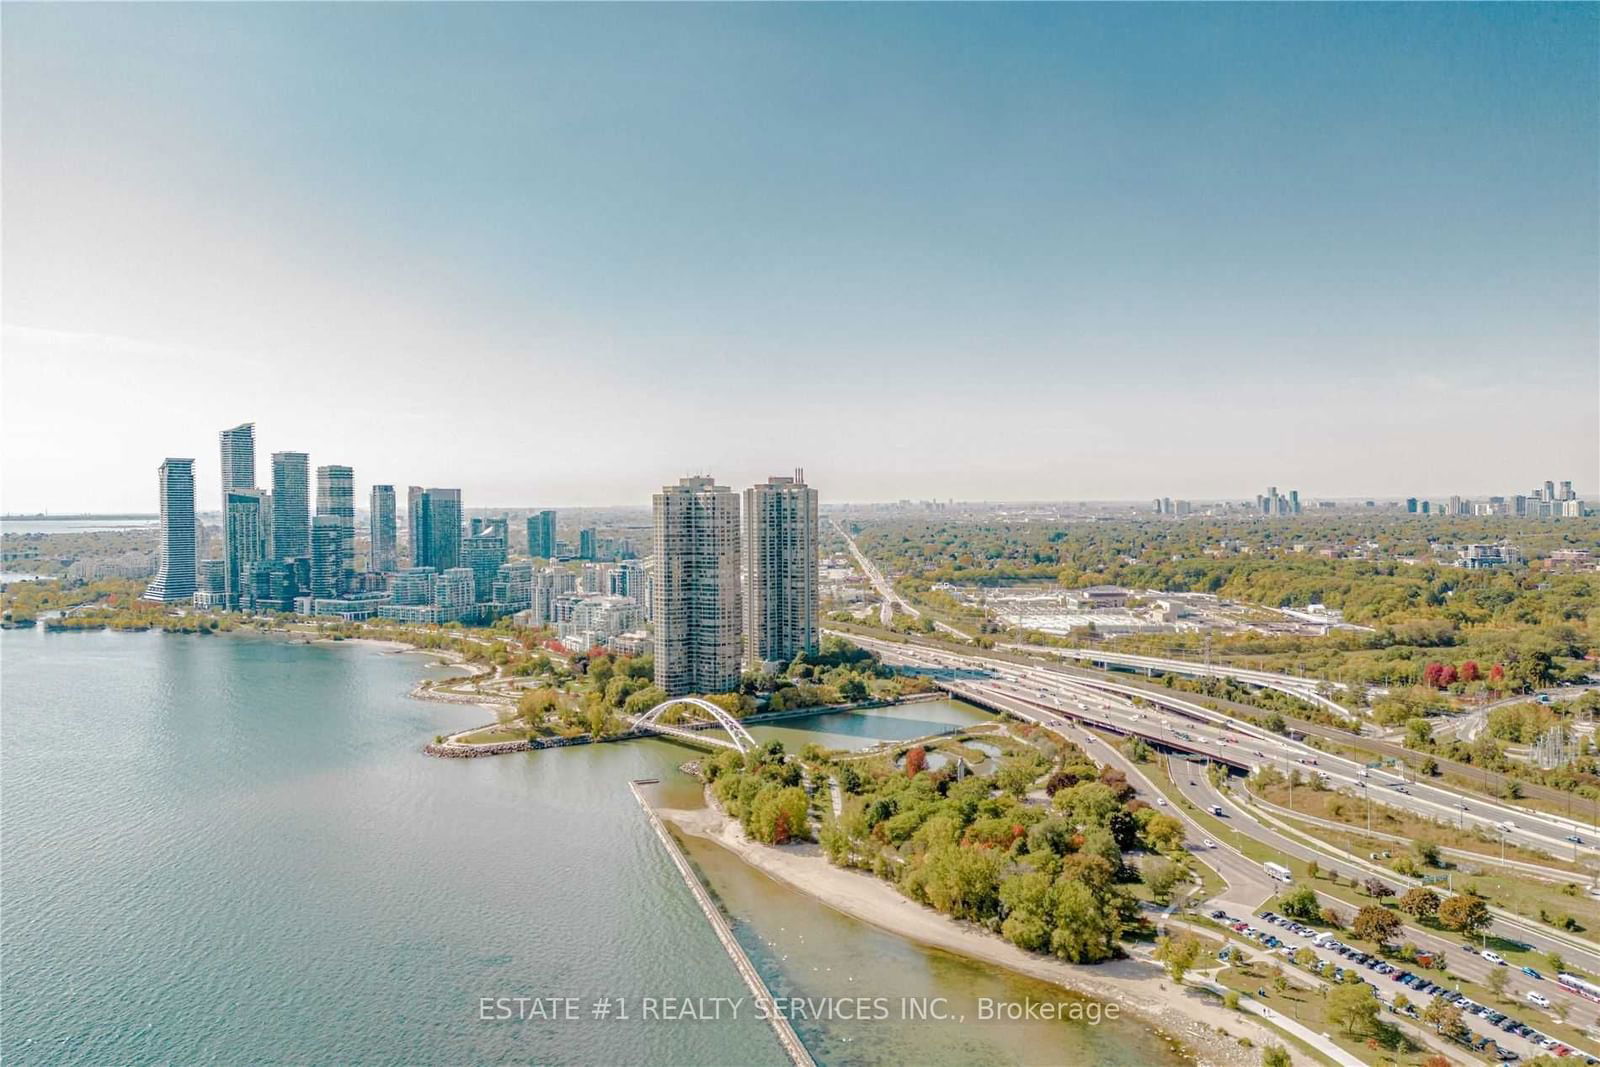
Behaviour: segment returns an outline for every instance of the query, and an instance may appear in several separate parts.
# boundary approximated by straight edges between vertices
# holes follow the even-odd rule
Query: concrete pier
[[[790,1022],[777,1011],[773,997],[752,962],[737,941],[729,924],[692,869],[687,858],[642,793],[640,785],[650,783],[646,780],[635,780],[628,785],[636,800],[647,815],[654,830],[755,999],[760,1004],[781,1045],[795,1067],[816,1067],[815,1061],[798,1037]]]

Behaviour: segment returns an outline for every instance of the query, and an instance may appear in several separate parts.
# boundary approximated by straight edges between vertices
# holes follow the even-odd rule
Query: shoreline
[[[1291,1040],[1249,1017],[1229,1010],[1190,986],[1175,987],[1155,963],[1126,958],[1095,965],[1077,965],[1024,951],[997,935],[955,921],[905,897],[887,883],[868,873],[831,866],[815,843],[768,847],[748,839],[736,822],[712,806],[698,809],[658,808],[657,813],[682,832],[711,841],[733,853],[746,864],[844,914],[911,941],[1005,969],[1116,1005],[1130,1014],[1149,1021],[1196,1056],[1198,1063],[1245,1067],[1259,1063],[1261,1046],[1275,1044],[1286,1047],[1297,1064],[1307,1061]],[[1253,1047],[1239,1045],[1239,1036],[1249,1037]]]

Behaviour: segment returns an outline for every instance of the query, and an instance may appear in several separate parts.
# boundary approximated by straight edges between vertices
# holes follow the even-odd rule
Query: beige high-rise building
[[[818,493],[806,485],[801,470],[791,477],[773,477],[744,491],[743,523],[744,601],[746,662],[753,670],[768,662],[789,663],[799,652],[816,649],[819,637],[818,554]]]
[[[670,696],[731,691],[739,684],[743,644],[740,581],[739,497],[707,476],[686,477],[653,496],[655,566],[652,574],[655,636],[654,653],[655,682]]]

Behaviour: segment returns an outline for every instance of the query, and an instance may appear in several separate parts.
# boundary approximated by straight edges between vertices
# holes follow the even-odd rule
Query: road
[[[1178,818],[1186,826],[1186,849],[1221,876],[1228,888],[1208,902],[1204,911],[1220,910],[1246,920],[1272,903],[1283,885],[1267,876],[1261,864],[1245,855],[1226,835],[1217,835],[1182,807],[1166,803],[1165,792],[1154,785],[1143,766],[1132,761],[1103,736],[1081,728],[1069,718],[1044,709],[1028,709],[1041,721],[1054,725],[1081,747],[1097,765],[1110,765],[1122,771],[1140,799]],[[1201,810],[1216,805],[1227,813],[1223,818],[1235,832],[1266,845],[1282,854],[1331,866],[1333,860],[1277,833],[1242,810],[1237,797],[1217,791],[1198,765],[1188,774],[1180,764],[1172,777],[1182,795]],[[1517,1005],[1497,1005],[1536,1030],[1548,1019],[1544,1012],[1522,998],[1527,988],[1535,988],[1555,1001],[1566,1001],[1570,1020],[1580,1026],[1587,1022],[1594,1005],[1565,992],[1550,981],[1536,981],[1515,972],[1505,989]],[[1451,973],[1481,984],[1496,966],[1433,931],[1407,924],[1398,940],[1408,941],[1425,950],[1446,953]],[[1487,1037],[1527,1059],[1545,1051],[1526,1039],[1500,1031],[1481,1018],[1465,1016],[1475,1036]],[[1293,948],[1308,947],[1320,958],[1350,970],[1354,966],[1334,950],[1309,946],[1309,939],[1258,921],[1256,927],[1273,932]],[[1414,1004],[1425,1004],[1427,999],[1382,975],[1360,968],[1387,1005],[1403,991]],[[1345,900],[1319,892],[1321,902],[1348,915],[1355,909]],[[1251,952],[1252,956],[1270,954],[1262,946]],[[999,701],[1010,704],[1013,698],[1002,696]],[[1286,959],[1279,960],[1287,969],[1291,966]]]
[[[1342,683],[1331,683],[1296,676],[1224,665],[1197,663],[1190,661],[1087,649],[1051,648],[1041,649],[1037,646],[1003,645],[1007,649],[1046,654],[1091,663],[1120,666],[1150,672],[1168,673],[1190,677],[1208,677],[1234,680],[1248,685],[1280,691],[1346,718],[1354,713],[1321,693],[1325,684],[1339,689],[1348,688]]]
[[[883,601],[880,611],[881,622],[885,626],[890,625],[896,606],[913,618],[920,617],[921,612],[897,593],[877,566],[871,562],[859,548],[856,542],[837,519],[831,519],[834,528],[845,541],[852,555]],[[968,636],[955,631],[951,631],[964,638]]]
[[[888,664],[958,672],[962,683],[988,693],[1002,693],[1061,709],[1068,717],[1091,710],[1123,732],[1138,734],[1163,747],[1179,743],[1224,761],[1325,775],[1331,787],[1346,786],[1358,792],[1370,783],[1381,803],[1429,819],[1480,827],[1512,844],[1566,858],[1576,854],[1600,859],[1594,832],[1587,823],[1532,811],[1477,794],[1464,794],[1443,785],[1411,779],[1293,741],[1251,724],[1231,718],[1174,692],[1138,687],[1110,679],[915,644],[891,642],[854,634],[842,635],[881,655]],[[1153,713],[1135,706],[1133,699],[1156,704],[1161,710]]]
[[[1396,941],[1412,943],[1424,950],[1446,953],[1449,972],[1483,986],[1491,970],[1507,970],[1506,997],[1517,1005],[1496,1004],[1499,1009],[1539,1030],[1553,1020],[1546,1011],[1526,1001],[1525,992],[1536,991],[1567,1005],[1569,1022],[1581,1028],[1594,1021],[1596,1005],[1561,989],[1553,981],[1533,979],[1502,965],[1497,965],[1467,951],[1461,945],[1430,930],[1408,923]],[[1316,860],[1326,868],[1335,861],[1285,837],[1253,817],[1233,791],[1223,792],[1215,788],[1200,768],[1190,777],[1180,771],[1174,778],[1184,796],[1201,808],[1219,805],[1225,812],[1223,819],[1234,831],[1284,854],[1304,860]],[[1524,1039],[1496,1030],[1484,1020],[1473,1018],[1468,1020],[1477,1032],[1527,1057],[1543,1052]],[[1349,918],[1355,909],[1348,901],[1319,892],[1319,901]],[[1403,989],[1389,990],[1385,976],[1367,975],[1382,992],[1406,991],[1413,1002],[1426,999]],[[1348,963],[1334,951],[1314,949],[1321,957],[1348,969]],[[1306,938],[1278,935],[1295,947],[1301,947]],[[1430,972],[1416,970],[1426,978]]]
[[[1568,828],[1557,821],[1529,819],[1524,813],[1506,811],[1484,798],[1468,798],[1444,788],[1412,783],[1291,741],[1173,696],[1065,674],[1053,668],[1033,667],[968,654],[855,636],[854,641],[882,655],[887,663],[912,665],[943,672],[973,697],[1024,718],[1056,724],[1080,716],[1118,732],[1143,736],[1162,751],[1182,747],[1221,761],[1325,775],[1332,786],[1345,785],[1355,793],[1369,786],[1384,795],[1382,802],[1419,815],[1490,826],[1514,814],[1518,827],[1502,836],[1536,850],[1572,851],[1574,847],[1559,838]],[[1496,930],[1542,952],[1556,951],[1590,973],[1600,972],[1600,947],[1502,911],[1496,913]],[[1135,706],[1125,697],[1128,692],[1163,704],[1163,711]],[[1326,852],[1318,860],[1326,866],[1349,869],[1349,862]],[[1386,870],[1385,879],[1403,885],[1404,880]],[[1588,855],[1596,851],[1587,843],[1580,847]],[[1309,858],[1304,852],[1290,851],[1290,855]]]

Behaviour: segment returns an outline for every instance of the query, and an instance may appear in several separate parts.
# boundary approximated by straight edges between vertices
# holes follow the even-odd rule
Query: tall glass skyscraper
[[[459,489],[412,487],[408,489],[409,562],[412,567],[430,566],[441,572],[460,566],[462,535],[462,513]]]
[[[337,596],[342,590],[346,565],[341,554],[345,544],[344,527],[337,518],[331,515],[318,514],[312,519],[312,548],[309,581],[309,591],[312,596],[328,598]]]
[[[160,518],[159,570],[142,597],[147,600],[170,603],[192,599],[196,587],[196,535],[195,494],[192,458],[168,458],[159,466]]]
[[[555,555],[556,537],[556,512],[552,510],[542,510],[532,515],[527,519],[528,553],[529,557],[548,559]]]
[[[317,482],[316,516],[333,518],[341,530],[340,559],[345,572],[354,573],[354,507],[353,472],[350,467],[341,465],[326,465],[316,468]]]
[[[255,444],[254,423],[246,423],[220,432],[222,483],[222,491],[225,495],[228,490],[255,488]]]
[[[408,491],[408,565],[413,568],[429,566],[428,560],[430,553],[431,539],[427,491],[419,486],[409,486]]]
[[[220,431],[221,487],[224,534],[223,555],[226,576],[225,601],[227,607],[234,607],[238,588],[238,580],[244,569],[235,553],[237,544],[244,544],[246,539],[235,537],[232,528],[230,494],[236,490],[252,490],[256,489],[255,472],[255,439],[253,422]],[[260,500],[255,504],[255,528],[260,528]]]
[[[369,508],[369,528],[370,549],[368,570],[386,573],[397,570],[396,499],[394,485],[374,485],[371,490]]]
[[[225,604],[228,609],[237,608],[252,565],[266,558],[266,515],[262,491],[254,489],[233,488],[224,493],[224,558]]]
[[[460,566],[462,533],[462,515],[460,489],[430,488],[427,490],[430,551],[425,565],[432,565],[441,572]]]
[[[272,469],[273,533],[272,557],[279,560],[310,557],[310,543],[309,456],[301,452],[279,452],[271,455]]]

